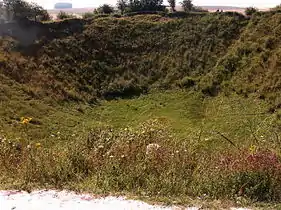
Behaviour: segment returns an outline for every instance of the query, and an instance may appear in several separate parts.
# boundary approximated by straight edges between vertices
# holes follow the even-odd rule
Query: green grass
[[[56,23],[46,23],[45,27],[53,29],[46,40],[39,40],[27,49],[17,45],[16,40],[1,39],[0,74],[0,187],[21,189],[48,188],[63,188],[102,194],[125,194],[159,201],[185,203],[197,197],[215,206],[210,200],[218,199],[236,203],[243,206],[257,202],[259,206],[281,201],[280,113],[272,108],[278,108],[278,94],[279,84],[278,75],[279,41],[273,37],[263,37],[269,30],[264,28],[266,21],[271,21],[266,26],[275,31],[277,38],[279,33],[278,21],[281,16],[277,13],[265,13],[248,20],[224,14],[192,15],[182,19],[173,19],[155,15],[116,18],[106,17],[93,20],[69,20]],[[21,117],[32,117],[30,124],[21,123]],[[217,95],[211,98],[202,92]],[[147,146],[152,144],[152,148],[147,153]]]
[[[197,94],[190,94],[185,91],[174,91],[167,93],[157,93],[146,95],[136,99],[109,101],[105,101],[96,109],[100,116],[100,122],[119,127],[128,126],[135,126],[144,121],[153,118],[163,117],[169,119],[172,128],[179,138],[187,138],[189,135],[191,140],[202,131],[202,137],[207,136],[217,136],[214,141],[220,139],[217,135],[210,133],[212,131],[226,132],[230,139],[235,139],[239,143],[243,144],[245,140],[249,142],[249,139],[253,139],[250,129],[258,135],[259,132],[263,132],[268,128],[265,126],[272,125],[273,115],[267,113],[268,105],[264,102],[257,100],[240,98],[237,96],[226,97],[222,96],[215,98],[205,98]]]
[[[225,55],[219,59],[216,65],[210,73],[203,77],[200,82],[202,85],[205,92],[214,94],[218,91],[233,92],[246,96],[253,94],[271,103],[271,106],[277,110],[280,106],[280,95],[278,90],[280,89],[280,69],[279,65],[280,55],[280,27],[278,23],[281,19],[281,14],[277,12],[264,12],[266,13],[257,14],[253,16],[241,34],[238,40],[230,47]]]
[[[38,32],[38,39],[30,45],[26,46],[18,40],[4,38],[0,40],[0,58],[2,66],[0,73],[13,80],[26,85],[30,96],[38,98],[52,98],[56,101],[86,101],[92,103],[98,98],[114,99],[120,97],[128,98],[142,94],[153,89],[170,89],[178,86],[188,88],[195,86],[199,79],[213,68],[221,57],[226,54],[228,48],[239,36],[243,28],[248,21],[242,18],[238,20],[236,16],[208,14],[204,15],[191,14],[184,18],[171,18],[158,15],[141,15],[117,18],[113,17],[103,17],[92,19],[70,19],[59,22],[31,24]]]
[[[262,155],[262,161],[268,161],[271,153],[263,153],[269,151],[278,156],[280,152],[274,115],[267,113],[268,106],[266,102],[236,95],[207,98],[197,94],[179,90],[152,93],[132,99],[124,99],[108,101],[101,101],[94,107],[84,104],[47,105],[37,101],[27,102],[23,100],[19,110],[14,112],[13,126],[6,120],[1,120],[1,136],[8,138],[1,145],[1,150],[6,152],[1,153],[1,188],[12,188],[29,189],[41,187],[50,187],[65,188],[102,194],[112,193],[142,196],[148,196],[153,200],[186,202],[185,196],[201,196],[206,194],[206,198],[239,199],[238,192],[242,185],[255,179],[256,175],[252,175],[246,160],[249,155]],[[264,201],[260,196],[273,196],[272,199],[278,200],[276,193],[279,189],[278,185],[269,185],[265,183],[264,189],[254,189],[260,184],[255,182],[250,185],[242,196],[247,204],[251,201]],[[228,171],[228,164],[221,168],[217,168],[220,161],[228,156],[231,162],[241,157],[237,171]],[[263,178],[269,176],[272,182],[278,180],[279,175],[274,172],[277,161],[264,170],[267,175],[257,175]],[[152,142],[161,145],[161,151],[155,151],[149,159],[145,153],[146,146]],[[33,117],[31,123],[27,125],[19,124],[19,118],[23,116]],[[254,170],[258,173],[263,164],[258,159]],[[1,104],[5,109],[11,102],[7,101]],[[37,147],[35,143],[41,143],[42,147]],[[248,178],[243,178],[244,173],[248,174]],[[224,179],[220,178],[220,174],[225,174]],[[21,149],[17,151],[17,145],[21,145]],[[30,107],[30,103],[38,104]],[[42,109],[39,113],[38,105]],[[252,151],[253,144],[256,151]]]

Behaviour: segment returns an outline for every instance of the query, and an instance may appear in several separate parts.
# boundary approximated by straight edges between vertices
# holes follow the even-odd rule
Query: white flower
[[[160,147],[160,145],[155,143],[150,143],[152,144],[147,145],[146,150],[146,155],[149,155],[156,152]]]

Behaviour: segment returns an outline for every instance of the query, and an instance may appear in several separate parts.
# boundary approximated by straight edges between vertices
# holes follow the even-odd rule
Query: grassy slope
[[[210,15],[204,16],[194,15],[185,19],[173,19],[165,18],[155,15],[151,16],[139,16],[115,19],[113,18],[102,18],[96,19],[86,25],[83,32],[63,39],[56,39],[47,44],[42,50],[38,52],[40,61],[49,72],[52,72],[59,81],[63,81],[66,86],[71,86],[74,93],[78,93],[82,96],[94,97],[93,96],[112,98],[121,96],[128,97],[144,92],[155,87],[166,88],[180,84],[189,86],[187,77],[191,77],[195,82],[198,77],[207,73],[215,64],[218,59],[226,53],[227,48],[239,34],[244,22],[233,17]]]
[[[251,20],[241,35],[239,40],[235,43],[225,56],[219,61],[213,71],[201,83],[205,85],[208,84],[208,78],[212,85],[210,86],[229,91],[235,91],[246,96],[253,93],[262,99],[267,99],[271,103],[273,107],[278,108],[280,107],[280,61],[280,28],[279,23],[281,19],[281,14],[277,12],[268,12],[255,15]]]
[[[279,170],[280,162],[274,156],[280,154],[279,143],[279,131],[275,126],[275,115],[267,113],[269,103],[250,97],[246,99],[231,93],[229,97],[221,95],[215,98],[209,98],[200,94],[181,90],[165,92],[155,91],[137,98],[107,101],[100,101],[94,105],[72,102],[63,104],[62,99],[89,99],[99,96],[132,96],[147,89],[166,88],[177,84],[190,86],[189,77],[196,80],[206,74],[213,75],[207,81],[216,81],[217,72],[225,58],[220,61],[214,71],[213,67],[238,36],[244,23],[232,17],[211,15],[202,17],[192,17],[182,20],[163,19],[158,16],[138,17],[119,19],[104,18],[95,20],[85,27],[84,32],[76,35],[53,40],[34,55],[28,58],[13,51],[1,54],[1,61],[6,66],[0,70],[1,103],[0,135],[7,137],[1,144],[1,188],[64,187],[98,193],[117,192],[133,193],[146,196],[179,196],[182,200],[186,196],[201,196],[205,194],[213,198],[228,198],[235,199],[241,195],[248,199],[263,201],[280,200]],[[145,159],[145,148],[148,143],[159,143],[163,149],[160,156],[156,154],[150,159]],[[232,50],[242,43],[242,37],[247,35],[251,27],[257,27],[249,23],[240,40],[235,43]],[[33,117],[29,125],[24,125],[18,122],[21,116]],[[83,56],[77,62],[74,57],[83,52]],[[234,75],[230,81],[236,84]],[[240,85],[243,89],[247,84]]]
[[[209,171],[210,165],[204,165],[212,159],[214,163],[229,152],[233,154],[239,154],[239,150],[214,131],[218,131],[231,140],[245,154],[250,153],[251,144],[262,150],[270,149],[279,155],[278,142],[274,133],[274,116],[265,113],[267,107],[266,103],[250,99],[246,100],[238,96],[210,98],[205,99],[200,96],[183,91],[171,91],[173,92],[154,93],[134,99],[107,101],[101,101],[100,105],[94,108],[87,106],[79,107],[84,113],[78,112],[75,106],[58,106],[45,114],[30,114],[36,122],[39,118],[42,125],[29,124],[26,131],[24,125],[15,123],[12,130],[9,125],[3,123],[2,128],[4,136],[15,145],[31,146],[31,157],[25,156],[27,151],[24,147],[20,153],[12,148],[5,155],[9,154],[13,156],[5,160],[13,165],[2,169],[2,187],[27,189],[35,187],[48,187],[67,188],[98,193],[119,192],[160,197],[173,196],[168,201],[178,195],[177,201],[186,202],[185,195],[201,195],[205,193],[218,198],[235,198],[236,193],[244,182],[243,180],[232,186],[232,179],[226,175],[225,180],[210,182],[207,177],[217,178],[216,171]],[[153,171],[161,170],[153,167],[140,155],[140,160],[128,159],[125,165],[119,161],[123,153],[129,155],[124,144],[129,139],[131,135],[135,136],[133,144],[140,144],[140,148],[131,152],[142,155],[145,150],[141,142],[152,143],[156,142],[169,150],[192,158],[192,162],[185,162],[186,166],[196,165],[196,170],[191,173],[182,169],[183,165],[177,165],[177,157],[168,157],[169,165],[160,167],[169,170],[161,175],[156,177]],[[93,129],[95,135],[93,152],[102,145],[107,148],[104,152],[105,159],[99,159],[92,153],[84,153],[82,148],[92,148],[85,145],[90,136],[88,132]],[[116,149],[116,145],[106,146],[108,141],[107,126],[112,127],[115,136],[111,141],[120,144]],[[251,188],[260,182],[249,185],[249,197],[255,199],[261,192]],[[23,158],[20,166],[14,165],[13,155],[19,155]],[[95,161],[106,161],[98,174],[97,174]],[[138,127],[152,119],[157,119],[161,123],[151,124],[146,127]],[[107,151],[112,151],[117,162],[112,163]],[[148,165],[146,174],[136,174],[132,172],[142,172],[144,163]],[[120,169],[117,174],[112,164],[118,164]],[[148,181],[141,184],[135,181],[143,178]],[[173,179],[169,171],[174,171],[178,173]],[[265,186],[270,189],[279,190],[277,186]],[[35,143],[42,143],[42,148],[36,148]],[[28,162],[30,157],[33,162],[31,167]],[[175,177],[178,183],[183,185],[175,185],[174,180]],[[249,174],[248,180],[256,179]],[[267,191],[262,192],[262,196],[267,196]],[[97,176],[104,181],[99,183]],[[139,129],[144,136],[139,136]],[[11,179],[6,179],[7,173]],[[145,136],[150,132],[151,137]],[[165,126],[165,131],[160,130]],[[129,129],[129,133],[123,130]],[[205,175],[202,171],[208,171]],[[38,150],[42,150],[39,155]],[[52,165],[47,161],[52,161]],[[236,176],[240,176],[238,171]]]

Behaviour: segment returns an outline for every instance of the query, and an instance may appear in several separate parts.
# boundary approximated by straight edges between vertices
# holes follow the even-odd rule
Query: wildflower
[[[112,158],[115,156],[111,155],[108,157]]]
[[[121,155],[121,158],[124,158],[125,156],[126,155]]]
[[[179,153],[178,149],[177,151],[176,149],[176,153]]]
[[[105,147],[103,145],[99,145],[98,148],[101,149]]]
[[[0,137],[1,144],[2,142],[3,144],[6,140],[6,138],[4,138]]]
[[[256,153],[257,149],[258,148],[254,145],[251,145],[249,149],[251,154],[252,154]]]
[[[27,145],[27,149],[31,149],[31,145]]]
[[[30,117],[21,117],[21,123],[23,124],[27,124],[33,119]]]
[[[156,152],[160,147],[160,145],[155,143],[150,143],[152,144],[147,145],[146,150],[146,155],[151,155],[151,154]]]
[[[41,146],[41,143],[37,143],[34,145],[38,148],[42,147]]]

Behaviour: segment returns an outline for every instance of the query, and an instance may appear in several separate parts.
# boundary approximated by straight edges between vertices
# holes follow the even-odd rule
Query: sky
[[[193,0],[193,3],[198,6],[236,6],[243,7],[254,6],[260,8],[273,7],[277,5],[281,4],[281,0],[268,0],[266,1],[258,0],[209,0]],[[47,9],[51,9],[53,8],[55,3],[60,2],[68,2],[72,3],[74,8],[95,7],[105,3],[115,5],[117,0],[94,0],[96,1],[90,0],[27,0],[30,1],[35,2]],[[182,0],[178,0],[179,3]],[[165,3],[167,2],[164,0],[164,4]]]

